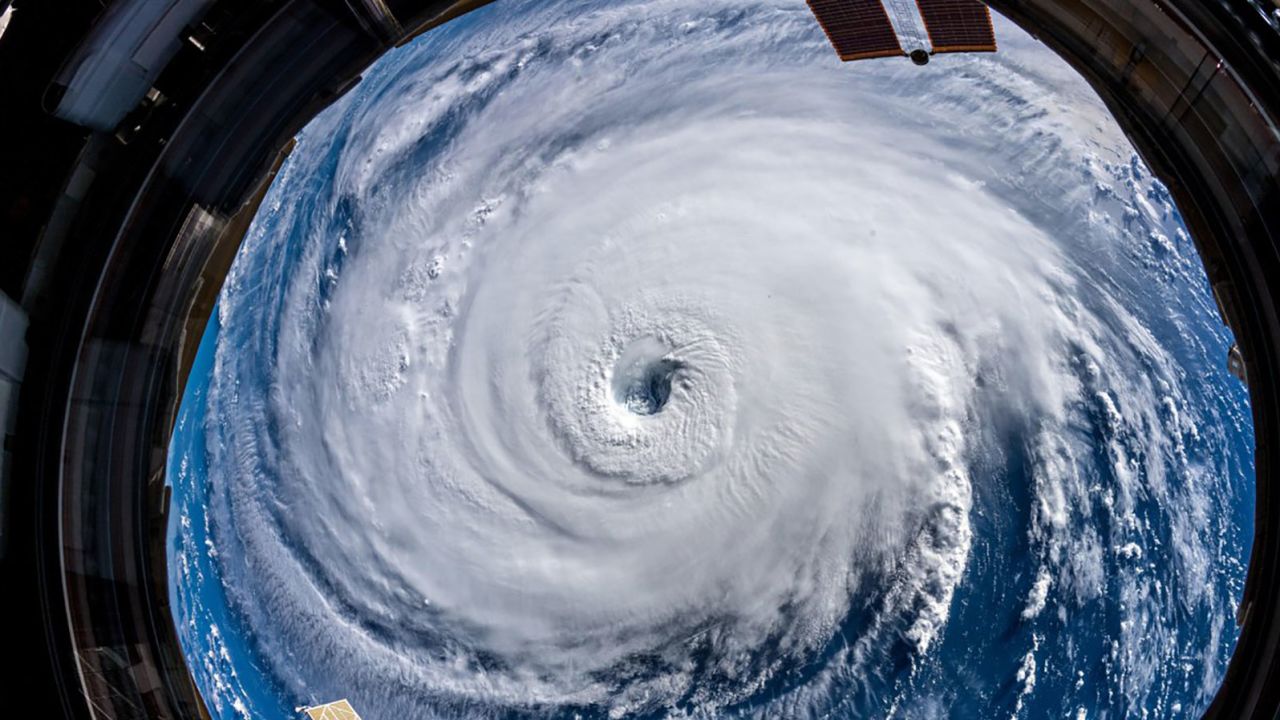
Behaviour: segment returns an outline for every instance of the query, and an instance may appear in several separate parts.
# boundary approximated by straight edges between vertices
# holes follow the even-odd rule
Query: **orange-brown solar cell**
[[[916,0],[934,53],[996,51],[996,45],[989,8],[976,0]]]
[[[846,61],[877,57],[904,55],[896,34],[881,0],[807,0],[810,7],[840,58]]]
[[[305,708],[305,712],[311,720],[362,720],[346,699],[342,699],[331,703]]]

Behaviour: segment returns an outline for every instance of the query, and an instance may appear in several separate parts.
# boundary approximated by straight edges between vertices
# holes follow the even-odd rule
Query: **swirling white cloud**
[[[305,130],[226,282],[207,415],[207,514],[221,581],[268,672],[299,702],[349,694],[367,717],[545,714],[566,710],[612,715],[741,712],[764,717],[818,715],[843,706],[926,714],[928,690],[896,677],[936,654],[961,584],[997,580],[972,568],[986,532],[1017,535],[1027,547],[1013,616],[1037,631],[1007,674],[1025,696],[1034,690],[1040,646],[1089,603],[1124,606],[1108,657],[1127,708],[1208,696],[1229,645],[1221,620],[1194,671],[1206,674],[1172,695],[1161,653],[1187,654],[1176,640],[1182,612],[1224,613],[1240,577],[1230,487],[1248,469],[1217,458],[1247,423],[1239,394],[1202,397],[1186,364],[1215,362],[1220,341],[1193,251],[1174,212],[1078,77],[1006,22],[997,27],[1007,49],[994,57],[941,57],[922,70],[899,60],[838,64],[801,2],[683,4],[657,0],[584,6],[496,4],[382,60],[355,91]],[[981,516],[984,496],[1026,493],[1025,523]],[[1143,550],[1169,558],[1143,578]],[[1001,471],[1018,454],[1024,474]]]

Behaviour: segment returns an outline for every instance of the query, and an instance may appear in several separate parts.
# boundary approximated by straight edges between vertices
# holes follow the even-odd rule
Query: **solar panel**
[[[996,51],[996,45],[989,8],[976,0],[917,0],[918,7],[932,46],[933,53]]]
[[[342,699],[331,703],[306,708],[305,711],[311,720],[362,720],[346,699]]]
[[[888,15],[880,0],[806,0],[840,58],[845,61],[877,57],[905,55]]]

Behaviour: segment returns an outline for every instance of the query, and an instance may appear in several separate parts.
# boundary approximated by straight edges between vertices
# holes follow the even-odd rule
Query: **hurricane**
[[[997,17],[998,54],[936,58],[924,69],[898,59],[841,65],[801,1],[538,3],[500,0],[390,53],[300,134],[228,274],[174,439],[173,594],[180,635],[215,718],[285,716],[297,707],[346,696],[365,718],[528,717],[983,717],[1193,715],[1208,705],[1230,655],[1251,524],[1252,438],[1246,392],[1224,367],[1231,334],[1221,324],[1197,254],[1167,189],[1152,177],[1083,79],[1017,27]]]

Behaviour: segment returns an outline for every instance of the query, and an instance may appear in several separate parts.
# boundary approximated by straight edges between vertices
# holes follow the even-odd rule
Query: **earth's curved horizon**
[[[939,56],[923,68],[899,58],[840,64],[802,0],[553,2],[498,1],[428,33],[379,60],[354,89],[305,127],[243,242],[191,373],[170,450],[170,580],[175,622],[197,685],[215,718],[296,717],[298,708],[346,697],[365,718],[1011,717],[1197,717],[1212,698],[1231,654],[1253,526],[1253,436],[1246,389],[1225,370],[1231,335],[1219,320],[1200,260],[1168,192],[1149,172],[1085,82],[1039,43],[997,17],[997,54]]]

